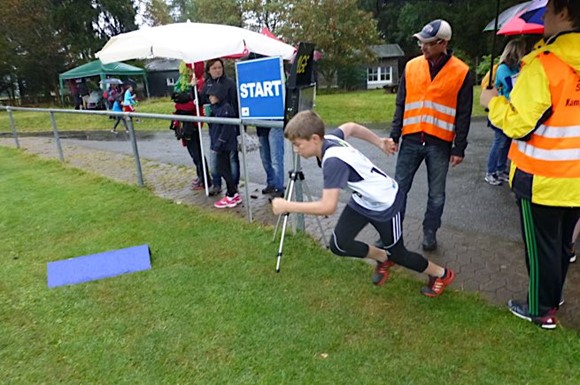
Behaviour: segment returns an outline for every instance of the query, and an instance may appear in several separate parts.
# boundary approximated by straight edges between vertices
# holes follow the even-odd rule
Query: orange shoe
[[[442,277],[430,277],[428,285],[421,288],[421,292],[426,296],[431,297],[436,297],[442,294],[447,286],[451,284],[455,278],[455,272],[450,269],[445,269],[445,275]]]
[[[396,264],[390,260],[386,260],[386,261],[378,263],[373,274],[372,279],[373,284],[377,286],[381,286],[388,280],[390,272],[390,268]]]

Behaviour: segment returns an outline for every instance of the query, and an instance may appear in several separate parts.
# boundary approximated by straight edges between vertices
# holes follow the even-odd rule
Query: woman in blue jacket
[[[525,41],[518,39],[508,42],[500,58],[500,64],[497,69],[495,80],[495,87],[500,95],[504,96],[509,99],[510,94],[520,69],[520,62],[525,53]],[[507,158],[511,141],[502,131],[490,124],[490,126],[494,131],[494,140],[488,156],[487,171],[485,178],[486,182],[492,185],[499,185],[509,180],[509,174],[507,166]]]

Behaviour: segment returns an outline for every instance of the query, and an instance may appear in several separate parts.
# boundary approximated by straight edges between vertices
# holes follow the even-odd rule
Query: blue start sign
[[[237,83],[240,112],[240,117],[250,119],[266,119],[276,120],[284,118],[285,89],[283,63],[282,59],[278,57],[272,57],[240,62],[236,63]]]

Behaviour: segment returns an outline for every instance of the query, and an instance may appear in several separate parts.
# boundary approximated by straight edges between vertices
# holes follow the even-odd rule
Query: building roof
[[[382,45],[377,45],[369,46],[369,48],[377,57],[382,58],[393,58],[406,56],[404,52],[398,44],[384,44]]]
[[[154,59],[150,61],[144,65],[148,72],[174,71],[179,71],[180,59]]]

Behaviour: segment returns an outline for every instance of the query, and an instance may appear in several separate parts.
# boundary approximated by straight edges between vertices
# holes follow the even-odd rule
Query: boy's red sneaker
[[[372,279],[373,284],[377,286],[381,286],[388,280],[390,272],[390,268],[396,264],[390,260],[386,260],[386,261],[378,263],[373,274]]]
[[[442,294],[447,286],[451,284],[455,278],[455,272],[450,269],[446,269],[444,277],[430,277],[429,281],[427,286],[422,287],[421,291],[425,296],[432,297],[436,297]]]

